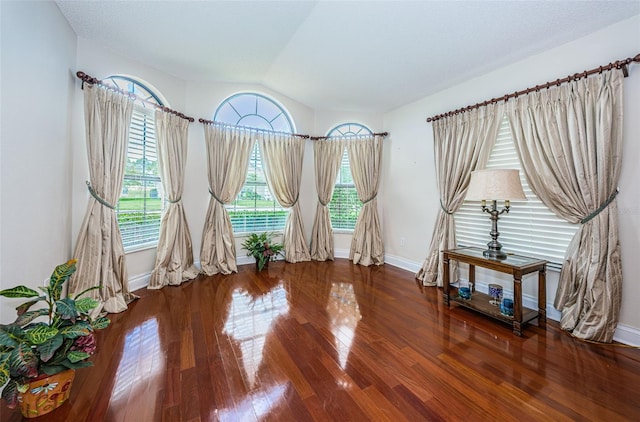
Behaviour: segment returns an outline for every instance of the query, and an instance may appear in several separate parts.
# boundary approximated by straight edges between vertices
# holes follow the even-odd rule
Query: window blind
[[[503,246],[503,251],[541,258],[549,261],[551,267],[560,268],[563,262],[566,248],[579,227],[558,217],[537,198],[528,185],[514,145],[508,120],[505,116],[502,122],[495,145],[491,153],[487,168],[492,169],[507,168],[520,170],[520,177],[527,201],[512,201],[509,214],[502,214],[498,223],[499,239]],[[489,233],[491,229],[489,214],[481,211],[481,201],[465,201],[455,215],[457,243],[461,246],[478,246],[484,248],[491,239]],[[498,202],[499,209],[504,205]]]

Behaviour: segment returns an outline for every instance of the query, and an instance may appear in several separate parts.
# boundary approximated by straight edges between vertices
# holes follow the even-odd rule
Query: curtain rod
[[[262,132],[267,133],[277,133],[299,137],[307,139],[311,137],[309,135],[292,133],[256,128],[245,126],[235,125],[222,122],[218,122],[201,118],[199,118],[199,122],[203,124],[216,125],[226,126],[232,128],[236,128],[245,130],[250,131]]]
[[[110,84],[106,83],[93,77],[88,75],[81,71],[76,72],[76,76],[83,81],[83,85],[85,83],[98,85],[119,93],[129,96],[131,99],[140,101],[168,113],[173,114],[190,122],[194,122],[194,118],[187,116],[182,113],[172,109],[149,101],[141,98],[132,93],[118,88]]]
[[[334,138],[347,137],[357,137],[376,136],[380,136],[384,137],[388,136],[388,132],[379,132],[381,133],[376,133],[361,135],[353,135],[333,136],[330,137],[326,136],[310,137],[311,140],[320,140]]]
[[[635,56],[636,57],[619,60],[597,68],[574,74],[561,79],[532,87],[506,95],[448,112],[427,118],[426,121],[431,122],[436,121],[442,118],[462,113],[485,106],[503,101],[507,102],[510,98],[516,98],[521,95],[525,95],[535,91],[539,91],[540,89],[549,88],[553,86],[559,86],[564,83],[585,78],[593,74],[614,69],[622,69],[624,77],[628,77],[628,65],[634,62],[640,62],[640,53]]]

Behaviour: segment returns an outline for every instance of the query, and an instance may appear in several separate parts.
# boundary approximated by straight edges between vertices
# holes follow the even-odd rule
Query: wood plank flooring
[[[640,350],[584,343],[571,338],[550,321],[544,329],[527,325],[521,338],[513,335],[510,326],[459,307],[444,307],[441,289],[422,287],[409,272],[391,266],[361,267],[344,260],[291,264],[276,262],[259,274],[252,265],[241,267],[238,274],[198,278],[179,287],[137,292],[141,297],[124,313],[110,316],[113,324],[98,335],[99,351],[92,359],[95,367],[78,370],[69,402],[41,420],[56,421],[513,421],[554,421],[577,420],[609,421],[640,420]],[[18,411],[10,411],[2,403],[0,422],[22,420]]]

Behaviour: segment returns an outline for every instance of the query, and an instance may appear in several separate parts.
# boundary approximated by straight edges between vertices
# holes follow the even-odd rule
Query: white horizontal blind
[[[357,218],[362,207],[362,203],[359,199],[351,173],[347,150],[345,149],[342,159],[332,198],[328,205],[330,212],[330,218],[333,229],[354,230]]]
[[[235,201],[226,206],[230,218],[234,233],[243,233],[273,231],[280,231],[284,229],[288,213],[287,209],[282,208],[273,195],[267,185],[258,144],[256,143],[250,158],[247,178],[243,187]]]
[[[130,127],[126,165],[122,192],[116,210],[119,225],[125,250],[147,245],[157,244],[159,238],[161,218],[165,202],[163,198],[161,181],[159,176],[154,111],[135,104]]]
[[[510,211],[501,215],[498,222],[499,240],[503,246],[502,250],[548,260],[556,269],[562,265],[566,248],[578,229],[578,225],[569,223],[558,217],[537,198],[528,185],[514,145],[508,120],[506,116],[502,122],[497,139],[486,168],[492,169],[507,168],[519,170],[523,189],[529,201],[512,201]],[[478,246],[484,248],[491,239],[489,233],[491,229],[489,214],[481,211],[481,201],[465,201],[455,214],[457,243],[462,246]],[[504,204],[499,202],[498,209],[502,208]]]

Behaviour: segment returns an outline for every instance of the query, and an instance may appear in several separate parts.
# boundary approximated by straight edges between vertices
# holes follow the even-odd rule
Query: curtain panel
[[[374,135],[370,136],[349,138],[346,142],[351,172],[359,199],[363,204],[357,219],[352,238],[349,258],[353,263],[366,266],[373,265],[382,265],[384,261],[384,250],[377,206],[377,196],[380,180],[383,136]]]
[[[571,82],[562,86],[539,91],[516,99],[510,103],[507,112],[519,156],[530,187],[546,206],[559,216],[570,222],[582,225],[567,248],[554,305],[562,313],[561,327],[579,338],[603,342],[611,342],[617,325],[621,303],[622,271],[620,251],[617,202],[615,198],[622,159],[623,79],[622,70],[613,70],[596,76]]]
[[[129,97],[97,85],[85,84],[84,89],[84,107],[86,140],[90,181],[87,183],[91,194],[84,219],[78,235],[73,256],[78,259],[77,270],[70,280],[68,295],[73,296],[91,287],[101,287],[87,294],[100,302],[94,313],[105,311],[111,313],[121,312],[127,309],[127,304],[136,298],[129,290],[124,250],[115,210],[122,188],[126,158],[130,123],[133,110],[133,102]]]
[[[187,280],[195,278],[199,271],[193,264],[193,254],[191,237],[187,222],[182,199],[184,184],[184,171],[187,154],[188,131],[189,121],[173,114],[157,110],[155,116],[159,170],[163,189],[168,199],[168,205],[162,219],[155,266],[148,287],[150,289],[158,289],[168,285],[178,285]]]
[[[427,257],[416,276],[426,286],[442,286],[443,269],[441,251],[456,248],[455,223],[453,213],[459,209],[465,198],[472,171],[485,168],[495,141],[504,113],[504,104],[490,104],[490,105],[459,114],[440,119],[433,123],[435,168],[437,185],[440,193],[440,209],[437,216]],[[450,265],[452,272],[451,282],[458,280],[458,263],[453,261]]]
[[[341,162],[345,146],[345,139],[322,139],[314,141],[314,156],[315,172],[316,176],[315,181],[318,194],[318,203],[312,231],[311,242],[311,259],[319,261],[334,260],[334,240],[329,208],[328,205],[333,195],[336,179],[340,170]]]
[[[265,174],[268,186],[281,206],[290,209],[286,222],[283,237],[285,260],[292,263],[311,260],[305,237],[300,205],[298,199],[299,198],[305,142],[303,138],[294,136],[290,134],[274,133],[260,133],[259,138],[259,147],[261,151]]]
[[[213,125],[205,124],[204,129],[207,152],[209,189],[210,198],[203,231],[200,257],[202,272],[207,275],[213,275],[218,273],[227,274],[237,271],[237,264],[235,238],[233,234],[233,229],[229,215],[224,205],[234,201],[245,183],[250,157],[255,144],[255,133],[242,129],[217,124]]]

